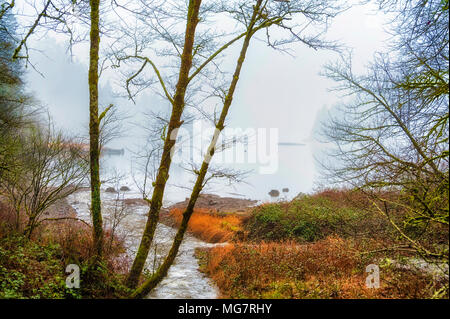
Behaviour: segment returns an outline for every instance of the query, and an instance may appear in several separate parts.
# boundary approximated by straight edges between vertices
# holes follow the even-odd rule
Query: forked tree
[[[117,49],[114,55],[118,62],[141,61],[139,68],[126,79],[126,89],[132,98],[130,87],[135,84],[145,71],[147,64],[154,72],[162,90],[162,95],[166,97],[171,106],[171,116],[163,132],[164,142],[151,198],[147,199],[150,206],[147,221],[138,251],[126,283],[131,288],[136,288],[140,276],[143,270],[154,236],[171,165],[171,155],[176,144],[177,131],[183,123],[182,118],[186,103],[186,96],[192,97],[195,93],[194,81],[200,74],[202,80],[210,80],[205,74],[208,67],[217,68],[216,60],[226,49],[239,40],[243,41],[234,71],[228,86],[214,87],[215,92],[222,92],[222,106],[214,125],[216,129],[200,168],[195,171],[197,176],[188,205],[183,215],[183,219],[167,257],[161,265],[145,283],[134,291],[131,297],[143,297],[162,280],[176,257],[197,199],[205,184],[211,159],[215,152],[219,136],[224,127],[251,40],[258,31],[265,30],[268,45],[281,50],[286,49],[294,42],[301,42],[313,48],[336,48],[334,44],[323,40],[321,36],[325,29],[330,18],[334,17],[340,9],[335,2],[325,1],[281,1],[258,0],[251,3],[244,1],[238,1],[215,3],[197,0],[192,0],[188,3],[184,37],[184,42],[180,41],[180,37],[174,22],[181,15],[165,11],[164,6],[153,7],[145,3],[140,10],[134,8],[129,11],[139,15],[140,19],[149,24],[155,31],[156,36],[147,35],[147,38],[158,38],[163,40],[175,49],[172,55],[164,51],[166,56],[174,56],[178,60],[178,72],[176,76],[170,74],[165,76],[157,66],[153,58],[146,55],[145,41],[135,35],[141,35],[141,29],[135,29],[128,32],[133,40],[132,50]],[[235,37],[228,35],[229,40],[219,45],[215,38],[228,39],[224,34],[212,37],[200,22],[205,22],[209,16],[223,14],[236,20],[241,28]],[[175,77],[177,81],[172,95],[165,79]],[[276,26],[282,34],[271,35]],[[315,24],[315,32],[308,29],[309,24]],[[214,42],[215,46],[207,45]]]

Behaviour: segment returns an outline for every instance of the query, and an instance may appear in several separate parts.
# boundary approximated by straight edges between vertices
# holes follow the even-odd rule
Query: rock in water
[[[108,187],[105,191],[105,192],[112,193],[117,193],[117,190],[116,192],[115,188],[112,187]]]
[[[280,194],[281,193],[277,190],[273,189],[268,193],[271,197],[278,197]]]

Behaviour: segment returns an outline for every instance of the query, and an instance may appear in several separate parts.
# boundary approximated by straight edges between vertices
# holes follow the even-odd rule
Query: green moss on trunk
[[[189,83],[189,72],[192,66],[193,48],[196,28],[199,20],[198,16],[201,2],[201,0],[190,0],[188,10],[184,47],[181,59],[180,71],[172,106],[172,112],[168,127],[158,172],[154,186],[148,217],[144,231],[138,251],[127,279],[127,286],[134,289],[138,283],[139,277],[144,267],[154,235],[159,218],[159,214],[162,203],[166,183],[169,177],[169,172],[171,164],[171,151],[175,144],[176,136],[176,130],[182,125],[181,118],[184,109],[186,89]]]
[[[134,291],[132,298],[140,298],[144,297],[166,276],[169,269],[175,259],[187,228],[189,220],[192,215],[197,200],[204,184],[205,177],[209,167],[210,160],[214,154],[215,149],[219,134],[224,128],[225,120],[232,102],[233,95],[239,79],[239,77],[251,39],[254,34],[253,30],[262,0],[258,0],[257,5],[255,6],[251,22],[248,28],[237,63],[233,77],[228,90],[219,120],[216,125],[216,132],[211,141],[195,183],[187,208],[183,214],[183,218],[174,240],[171,248],[166,258],[161,266],[157,270],[144,284]]]
[[[98,105],[98,72],[99,50],[100,43],[99,24],[99,0],[90,0],[91,16],[90,45],[90,60],[88,80],[89,82],[89,101],[90,119],[89,124],[90,146],[90,166],[91,188],[91,210],[93,225],[93,231],[94,245],[97,257],[101,257],[103,248],[103,235],[101,207],[100,192],[99,159],[100,150],[99,145],[99,128]]]

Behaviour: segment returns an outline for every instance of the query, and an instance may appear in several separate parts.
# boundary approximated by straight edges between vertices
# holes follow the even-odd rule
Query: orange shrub
[[[44,222],[36,228],[31,240],[24,238],[20,230],[15,230],[13,213],[0,204],[0,257],[0,271],[0,282],[4,284],[3,291],[0,291],[0,298],[116,298],[125,296],[129,293],[122,282],[131,262],[125,252],[123,241],[115,236],[112,240],[110,230],[105,229],[105,243],[112,241],[111,246],[106,246],[103,254],[101,271],[92,268],[92,259],[94,252],[92,241],[92,229],[82,222],[70,219]],[[65,289],[65,266],[73,263],[80,266],[82,281],[81,289],[75,291]]]
[[[317,242],[303,245],[293,242],[262,243],[257,245],[245,244],[240,243],[223,247],[216,247],[209,250],[206,255],[203,270],[209,274],[219,287],[223,298],[282,298],[286,299],[297,298],[301,299],[308,298],[425,298],[432,296],[431,282],[430,278],[421,273],[410,270],[391,267],[381,269],[381,286],[378,290],[365,287],[366,276],[365,267],[374,261],[363,257],[359,253],[360,249],[356,243],[336,237],[329,237]]]
[[[238,233],[242,231],[241,227],[242,219],[235,215],[229,215],[223,216],[207,212],[205,209],[196,209],[189,220],[188,229],[195,236],[205,241],[213,243],[225,242],[231,240]],[[174,219],[177,226],[181,223],[182,217],[184,210],[177,208],[170,210],[170,216]]]
[[[92,239],[92,229],[86,224],[76,220],[68,219],[53,221],[46,221],[37,227],[33,233],[32,240],[38,244],[44,246],[57,244],[59,246],[61,255],[60,257],[66,264],[71,263],[75,263],[80,264],[90,259],[94,254],[94,249]],[[131,262],[125,252],[124,243],[122,239],[115,236],[110,247],[105,245],[103,257],[109,269],[115,272],[123,274],[127,273]],[[22,218],[18,231],[15,228],[15,212],[6,203],[2,202],[0,197],[0,238],[6,237],[13,234],[21,235],[24,227],[23,226],[26,221]],[[111,242],[111,229],[104,229],[104,240],[105,244]]]

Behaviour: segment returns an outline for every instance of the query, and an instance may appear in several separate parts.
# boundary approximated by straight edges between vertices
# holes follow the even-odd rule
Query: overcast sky
[[[273,174],[259,174],[257,170],[247,178],[247,184],[228,186],[219,183],[211,190],[223,195],[230,192],[243,194],[247,197],[263,200],[269,200],[268,192],[272,189],[290,188],[289,196],[294,196],[300,192],[312,192],[318,172],[312,156],[322,147],[315,141],[313,132],[318,126],[319,119],[325,119],[328,110],[339,103],[339,96],[327,90],[333,86],[332,81],[320,76],[323,65],[338,58],[334,52],[315,51],[299,44],[294,47],[294,57],[274,51],[259,41],[254,41],[249,50],[234,99],[228,122],[229,127],[252,128],[279,128],[279,142],[304,143],[304,146],[278,146],[278,170]],[[87,84],[88,54],[84,45],[77,47],[74,60],[69,59],[64,42],[50,36],[35,43],[45,54],[33,53],[32,58],[38,69],[43,73],[44,77],[31,70],[28,74],[29,88],[42,103],[47,106],[58,127],[75,134],[86,132],[88,120],[88,91]],[[384,30],[385,17],[376,12],[376,7],[367,5],[355,7],[336,18],[329,31],[328,38],[339,40],[354,51],[355,72],[363,72],[365,64],[371,60],[375,51],[382,50],[388,36]],[[102,104],[115,103],[130,116],[123,124],[127,129],[127,133],[123,138],[113,141],[112,146],[133,149],[139,148],[142,132],[132,124],[142,119],[142,114],[158,103],[158,99],[149,91],[140,96],[135,104],[114,97],[111,86],[113,81],[108,75],[101,79],[100,95]],[[186,191],[173,188],[168,194],[169,199],[175,200],[186,197]],[[173,184],[183,183],[189,178],[177,172],[170,177]],[[115,160],[124,169],[131,165],[123,159]]]

